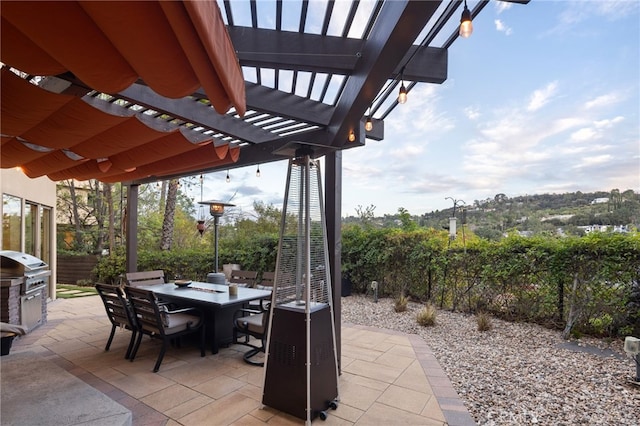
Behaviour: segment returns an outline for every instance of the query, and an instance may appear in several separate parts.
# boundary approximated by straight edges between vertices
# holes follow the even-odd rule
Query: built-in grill
[[[26,253],[8,250],[0,251],[0,273],[2,322],[25,326],[29,331],[46,321],[46,302],[48,285],[51,274],[48,264],[36,257]]]

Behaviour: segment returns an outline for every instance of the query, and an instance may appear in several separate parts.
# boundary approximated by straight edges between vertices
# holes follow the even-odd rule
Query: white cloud
[[[598,133],[594,129],[590,128],[583,128],[571,134],[571,140],[575,142],[582,142],[592,140],[598,138]]]
[[[610,128],[614,126],[616,124],[620,123],[625,120],[623,116],[617,116],[612,119],[607,119],[596,121],[594,122],[594,126],[601,129],[606,128]]]
[[[620,97],[617,94],[611,93],[609,94],[601,95],[585,103],[585,109],[589,109],[598,108],[606,106],[612,105],[621,101]]]
[[[618,0],[614,1],[597,1],[587,2],[596,16],[603,17],[610,20],[615,20],[627,18],[631,14],[638,13],[639,9],[639,4],[637,1],[623,0]]]
[[[583,22],[589,19],[615,21],[628,18],[630,16],[637,15],[640,10],[640,2],[632,0],[624,0],[590,1],[579,0],[562,2],[566,5],[566,9],[557,16],[557,22],[554,27],[549,30],[547,34],[571,32],[576,35],[576,27]]]
[[[557,148],[559,153],[566,156],[573,156],[584,153],[609,151],[615,148],[611,145],[590,144],[592,145],[574,145]]]
[[[497,14],[501,14],[502,12],[511,8],[512,4],[507,2],[501,1],[496,1],[498,2],[494,2]]]
[[[551,135],[558,134],[571,129],[575,127],[583,126],[590,122],[586,118],[578,117],[564,117],[552,121],[548,129],[541,131],[547,135]]]
[[[444,88],[434,85],[426,85],[417,85],[408,95],[407,103],[400,108],[396,108],[391,116],[385,121],[389,128],[389,132],[398,135],[406,135],[407,138],[416,139],[428,135],[441,134],[450,130],[454,127],[453,119],[449,117],[440,104],[441,97],[440,92]],[[411,122],[411,127],[406,124]]]
[[[424,152],[424,148],[425,147],[413,144],[410,144],[404,147],[395,149],[391,151],[391,156],[400,159],[404,159],[416,156]]]
[[[624,117],[618,116],[612,119],[606,119],[594,121],[591,126],[582,128],[572,133],[570,138],[574,142],[586,142],[592,140],[598,139],[602,137],[604,131],[613,127],[614,125],[624,121]]]
[[[445,193],[460,185],[462,182],[453,176],[449,175],[432,174],[426,173],[421,176],[417,176],[417,178],[413,178],[408,188],[405,192],[416,193]]]
[[[470,106],[465,108],[464,107],[463,113],[471,120],[477,120],[481,115],[479,109],[480,108]]]
[[[557,81],[553,81],[543,88],[535,91],[531,96],[531,98],[527,108],[528,111],[535,111],[541,108],[550,101],[556,92],[558,85]]]
[[[572,168],[576,169],[590,167],[597,165],[601,165],[609,162],[614,158],[609,154],[604,154],[595,156],[587,157],[582,157],[581,162],[573,166]]]
[[[512,34],[512,28],[511,28],[507,26],[499,19],[495,19],[494,21],[495,27],[498,32],[503,32],[508,36]]]
[[[385,171],[376,165],[371,163],[350,162],[344,166],[344,178],[348,180],[351,184],[360,184],[363,186],[369,186],[372,177],[384,176]]]
[[[513,107],[492,111],[497,119],[480,122],[477,132],[480,137],[466,143],[462,166],[470,186],[477,190],[498,189],[518,181],[536,181],[566,179],[558,175],[561,170],[565,170],[573,164],[572,153],[564,149],[562,145],[570,135],[564,135],[568,131],[574,130],[574,139],[587,138],[591,132],[596,132],[592,127],[594,122],[579,116],[568,116],[557,118],[541,118]],[[585,147],[583,152],[593,152]]]

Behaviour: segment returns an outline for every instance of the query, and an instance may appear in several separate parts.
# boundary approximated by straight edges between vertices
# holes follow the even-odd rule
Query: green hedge
[[[178,276],[195,280],[205,281],[207,274],[214,271],[215,254],[210,251],[192,249],[188,250],[155,251],[145,250],[138,250],[138,271],[162,269],[169,280]],[[278,239],[274,237],[260,235],[246,244],[227,247],[219,247],[219,254],[218,265],[220,269],[224,263],[239,263],[243,269],[258,271],[260,276],[264,271],[273,271],[275,267]],[[126,270],[125,249],[120,249],[111,255],[102,257],[99,262],[94,272],[99,282],[112,283],[119,283]]]
[[[527,238],[512,236],[493,243],[470,236],[450,241],[447,232],[430,229],[407,230],[391,229],[366,229],[350,225],[342,230],[342,265],[344,278],[350,280],[352,293],[366,293],[372,281],[378,281],[380,295],[396,297],[402,294],[420,301],[431,301],[442,308],[468,312],[487,311],[509,320],[535,322],[581,333],[612,336],[630,334],[640,335],[640,268],[640,234],[592,233],[584,237],[551,238],[547,237]],[[138,251],[138,270],[163,269],[169,278],[177,276],[200,280],[213,270],[214,256],[212,252],[199,250]],[[261,272],[275,270],[278,240],[276,236],[257,235],[240,241],[231,241],[220,247],[219,264],[238,263],[243,269]],[[95,272],[101,282],[118,282],[125,269],[124,253],[120,251],[100,260]]]
[[[468,312],[487,311],[510,320],[535,322],[562,328],[570,323],[569,331],[607,336],[633,334],[640,335],[639,287],[640,275],[640,234],[593,233],[583,237],[554,238],[544,237],[528,238],[513,236],[495,242],[473,239],[460,248],[460,235],[451,246],[445,231],[424,230],[403,232],[396,229],[368,231],[357,227],[343,229],[343,273],[351,281],[353,291],[365,293],[372,280],[378,281],[382,296],[398,296],[402,294],[421,301],[431,300],[442,308]]]

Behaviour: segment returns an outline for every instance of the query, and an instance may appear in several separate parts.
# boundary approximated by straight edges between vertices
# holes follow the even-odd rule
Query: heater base
[[[264,393],[262,402],[266,405],[305,420],[311,420],[318,416],[326,418],[328,408],[337,408],[338,389],[334,342],[332,330],[331,311],[328,305],[315,306],[309,315],[310,321],[310,348],[307,352],[306,325],[306,316],[303,306],[297,309],[292,307],[274,307],[265,377]],[[306,366],[308,351],[310,356],[310,365]],[[312,410],[307,417],[307,405]],[[309,394],[310,401],[306,401]]]

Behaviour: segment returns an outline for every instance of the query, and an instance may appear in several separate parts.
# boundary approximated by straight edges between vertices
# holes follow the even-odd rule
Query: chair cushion
[[[183,331],[187,329],[188,325],[192,328],[197,327],[200,321],[200,317],[194,315],[183,313],[165,313],[165,317],[167,322],[165,325],[165,334],[172,334]]]
[[[165,305],[159,304],[158,307],[160,314],[161,319],[164,326],[167,327],[169,326],[169,318],[168,307]]]
[[[255,314],[257,315],[252,315],[244,317],[239,318],[235,321],[238,328],[247,330],[254,333],[260,334],[264,333],[263,318],[263,314]]]

